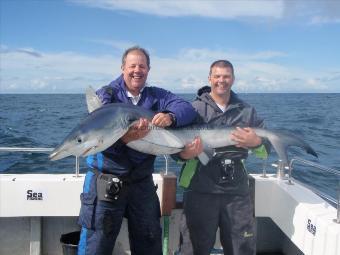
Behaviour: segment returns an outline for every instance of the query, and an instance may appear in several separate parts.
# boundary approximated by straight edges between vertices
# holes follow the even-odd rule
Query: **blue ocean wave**
[[[315,159],[299,149],[293,147],[289,151],[289,156],[299,156],[326,166],[340,169],[339,140],[340,114],[338,110],[340,106],[340,94],[240,94],[239,96],[257,109],[258,115],[265,119],[266,124],[269,129],[283,129],[291,131],[300,136],[310,144],[319,155],[319,159]],[[84,95],[8,95],[0,94],[0,147],[56,147],[63,139],[87,114]],[[75,168],[75,158],[69,158],[55,162],[49,161],[48,154],[42,153],[35,154],[29,153],[8,153],[0,152],[0,172],[5,173],[73,173]],[[333,195],[338,179],[325,173],[312,170],[310,168],[298,165],[294,170],[294,177]],[[251,155],[245,164],[250,172],[262,172],[263,161],[258,159]],[[158,157],[155,163],[156,172],[165,171],[165,165],[163,157]],[[181,166],[170,159],[169,170],[178,174]],[[195,94],[180,94],[180,96],[190,101],[195,98]],[[81,160],[81,173],[87,170],[84,160]],[[272,162],[276,160],[276,156],[273,152],[268,161]],[[268,163],[268,172],[276,172]]]

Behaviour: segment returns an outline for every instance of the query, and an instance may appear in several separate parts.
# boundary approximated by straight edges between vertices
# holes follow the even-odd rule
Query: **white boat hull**
[[[80,229],[76,222],[80,207],[80,201],[79,196],[82,190],[84,175],[76,177],[72,174],[23,174],[17,175],[1,174],[0,182],[0,254],[21,255],[27,254],[32,255],[42,254],[57,255],[63,254],[59,240],[60,235]],[[270,218],[283,233],[291,243],[276,248],[285,254],[291,254],[293,248],[294,254],[319,255],[340,255],[340,225],[333,221],[336,217],[336,210],[313,192],[295,181],[294,185],[289,185],[287,181],[279,180],[273,176],[264,179],[259,175],[252,175],[255,185],[255,214],[258,219]],[[169,254],[173,254],[179,247],[179,237],[181,209],[176,209],[171,214],[170,223]],[[116,243],[114,254],[129,254],[127,226],[125,221]],[[161,175],[155,173],[154,180],[159,187],[157,191],[161,201],[163,192],[163,180]],[[259,243],[258,247],[262,249],[265,245]],[[219,248],[218,240],[215,247]],[[262,223],[257,229],[262,229]]]

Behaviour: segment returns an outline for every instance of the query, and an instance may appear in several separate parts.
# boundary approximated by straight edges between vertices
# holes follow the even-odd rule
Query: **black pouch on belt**
[[[97,194],[98,200],[111,202],[117,200],[119,196],[121,190],[123,186],[123,181],[119,179],[116,175],[99,173],[98,177],[97,178]]]

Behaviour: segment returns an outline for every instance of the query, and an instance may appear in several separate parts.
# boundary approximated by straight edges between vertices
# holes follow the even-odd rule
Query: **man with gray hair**
[[[78,255],[111,255],[124,217],[128,218],[128,226],[130,242],[131,254],[143,254],[157,255],[162,254],[161,240],[160,211],[159,203],[152,177],[154,166],[155,156],[135,151],[125,145],[131,141],[144,137],[148,132],[148,120],[142,118],[134,127],[130,128],[127,133],[107,150],[87,158],[87,163],[90,169],[86,174],[83,191],[81,195],[81,208],[79,218],[79,223],[82,227],[78,251]],[[97,93],[103,104],[118,103],[133,104],[156,112],[152,120],[152,124],[161,127],[175,127],[189,124],[196,117],[196,113],[191,105],[169,91],[157,87],[145,86],[150,68],[150,60],[149,55],[145,49],[136,46],[126,50],[122,58],[121,75],[114,81],[98,90]]]

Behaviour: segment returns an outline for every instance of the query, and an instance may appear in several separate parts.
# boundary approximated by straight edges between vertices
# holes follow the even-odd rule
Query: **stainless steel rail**
[[[35,148],[19,147],[0,147],[0,152],[50,152],[54,150],[54,148]]]
[[[325,172],[335,175],[339,177],[339,181],[337,189],[337,198],[335,202],[330,196],[329,196],[309,186],[307,187],[310,189],[318,195],[327,200],[336,204],[337,210],[337,217],[333,220],[337,223],[340,224],[340,171],[335,169],[326,167],[311,161],[306,160],[298,157],[294,157],[290,162],[288,168],[288,183],[292,185],[292,178],[293,164],[296,162],[302,163],[308,166],[310,166]]]
[[[285,178],[285,169],[288,169],[288,183],[292,185],[292,175],[293,165],[296,161],[318,169],[335,175],[340,177],[340,171],[320,165],[314,162],[303,159],[302,158],[294,157],[290,162],[288,168],[281,162],[272,165],[278,168],[277,178]],[[0,152],[34,152],[32,153],[50,152],[54,150],[54,148],[38,148],[16,147],[0,147]],[[307,187],[317,194],[328,201],[336,204],[337,208],[337,217],[334,221],[340,225],[340,182],[339,180],[338,190],[338,194],[336,202],[331,198],[327,195],[309,186]],[[79,177],[79,170],[80,172],[79,163],[79,157],[75,156],[75,173],[76,177]],[[168,172],[168,155],[163,155],[165,159],[165,174],[169,173]],[[263,167],[263,177],[266,177],[266,161]]]
[[[306,160],[298,157],[294,157],[290,162],[289,167],[289,177],[291,177],[291,172],[293,168],[293,163],[297,161],[305,164],[319,169],[326,172],[336,175],[340,177],[340,171],[335,169],[326,167],[311,161]]]
[[[169,174],[168,173],[168,164],[169,166],[168,161],[168,156],[167,155],[163,155],[165,160],[165,175]]]
[[[0,152],[29,152],[38,153],[51,152],[55,149],[53,148],[40,148],[18,147],[0,147]],[[79,166],[80,162],[79,161],[79,157],[76,156],[75,159],[75,173],[76,177],[79,177],[80,168]]]
[[[0,152],[31,152],[36,153],[47,152],[51,152],[55,149],[53,148],[48,148],[36,147],[38,148],[30,147],[0,147]],[[79,177],[80,171],[80,163],[79,158],[77,155],[75,158],[75,173],[76,177]],[[163,155],[165,160],[165,173],[167,176],[168,172],[169,166],[168,160],[169,162],[169,159],[167,155]]]

